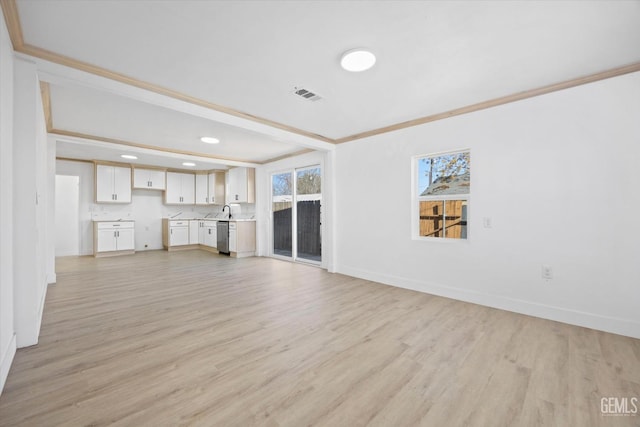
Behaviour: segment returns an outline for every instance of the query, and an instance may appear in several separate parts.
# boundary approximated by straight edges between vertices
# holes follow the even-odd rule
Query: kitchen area
[[[56,241],[64,242],[67,253],[61,253],[56,245],[56,256],[89,255],[96,257],[129,255],[139,251],[163,249],[169,251],[198,249],[238,258],[256,255],[255,184],[255,169],[248,167],[194,171],[112,162],[57,159],[56,167],[56,192],[66,194],[64,205],[56,206],[56,235]],[[75,186],[62,187],[64,176],[78,176]],[[77,240],[77,246],[69,248],[69,240]]]

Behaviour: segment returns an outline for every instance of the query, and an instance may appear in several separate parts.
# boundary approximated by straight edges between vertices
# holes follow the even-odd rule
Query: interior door
[[[55,180],[55,256],[63,256],[80,255],[79,198],[79,190],[80,176],[70,176],[56,175]]]

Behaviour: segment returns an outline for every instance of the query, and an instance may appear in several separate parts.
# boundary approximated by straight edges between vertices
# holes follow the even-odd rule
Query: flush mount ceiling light
[[[182,165],[185,166],[195,166],[195,163],[191,162],[183,162]]]
[[[376,57],[372,52],[363,48],[359,48],[355,49],[351,49],[343,54],[340,62],[343,69],[352,72],[361,72],[370,69],[376,63]]]
[[[205,143],[212,144],[216,144],[220,142],[219,139],[213,137],[203,136],[205,137],[201,137],[200,140]]]
[[[139,158],[138,157],[134,155],[122,154],[124,155],[121,155],[122,158],[134,160]]]

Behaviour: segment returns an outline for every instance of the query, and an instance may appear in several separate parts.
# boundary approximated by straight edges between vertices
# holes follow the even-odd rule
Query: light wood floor
[[[201,251],[172,252],[155,251],[117,258],[70,258],[58,260],[58,283],[49,288],[39,345],[18,351],[0,402],[0,425],[51,426],[173,426],[177,425],[238,426],[450,426],[639,426],[640,417],[609,417],[600,415],[601,397],[640,397],[640,341],[400,289],[326,272],[318,268],[262,258],[231,259]]]

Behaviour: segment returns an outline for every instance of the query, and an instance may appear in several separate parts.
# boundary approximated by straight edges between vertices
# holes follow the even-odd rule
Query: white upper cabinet
[[[225,187],[224,172],[213,172],[208,174],[208,196],[209,204],[216,204],[223,205],[225,202]]]
[[[131,169],[127,167],[121,167],[97,164],[95,171],[95,198],[97,203],[131,203]]]
[[[227,203],[255,203],[255,169],[253,168],[237,167],[237,168],[230,169],[228,174],[229,180],[227,199]]]
[[[196,174],[195,177],[195,203],[198,205],[202,205],[209,204],[208,175],[204,174]]]
[[[225,185],[224,184],[224,172],[212,172],[208,174],[197,174],[195,177],[195,185],[196,203],[197,205],[224,204]]]
[[[161,170],[148,169],[144,169],[134,168],[133,175],[133,188],[142,189],[165,190],[165,171]]]
[[[193,174],[170,172],[166,172],[166,180],[165,203],[168,204],[175,204],[182,205],[195,204],[195,175]]]

